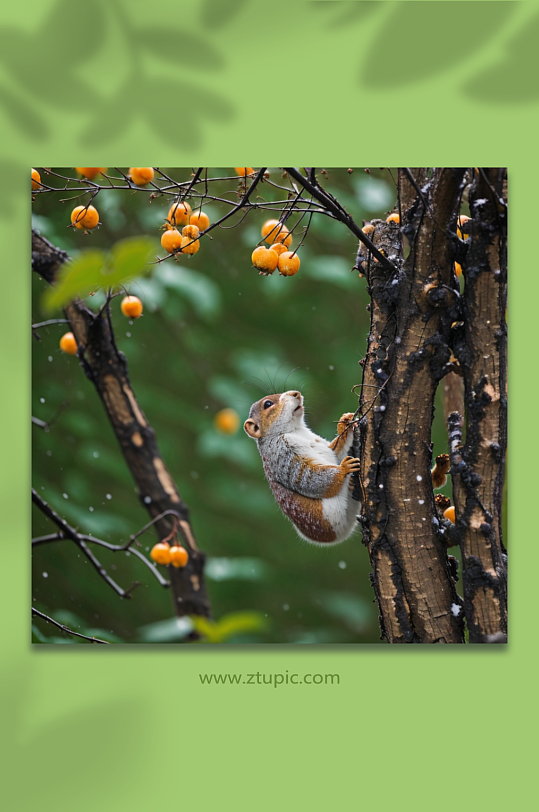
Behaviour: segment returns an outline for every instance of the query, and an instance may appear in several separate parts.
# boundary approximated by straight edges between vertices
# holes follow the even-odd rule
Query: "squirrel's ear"
[[[251,419],[247,419],[244,424],[244,430],[251,438],[256,439],[260,438],[261,434],[260,427]]]

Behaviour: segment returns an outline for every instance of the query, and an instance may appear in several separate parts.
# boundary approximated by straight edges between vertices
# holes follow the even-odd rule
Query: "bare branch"
[[[347,226],[352,233],[367,247],[374,257],[390,271],[397,272],[397,268],[381,253],[348,213],[332,195],[317,184],[315,185],[301,174],[296,168],[286,168],[286,171],[312,195],[316,199],[320,201],[333,215],[338,220]]]
[[[46,516],[58,526],[65,537],[70,539],[76,544],[86,557],[103,580],[122,598],[131,598],[130,592],[132,588],[128,591],[123,590],[109,575],[100,562],[79,535],[76,530],[69,525],[63,518],[59,516],[49,504],[32,488],[32,500],[45,516]]]
[[[64,625],[59,623],[49,616],[32,607],[32,616],[37,616],[64,632],[73,636],[84,639],[92,643],[101,644],[109,644],[109,642],[95,637],[90,637],[80,633],[75,632]]]

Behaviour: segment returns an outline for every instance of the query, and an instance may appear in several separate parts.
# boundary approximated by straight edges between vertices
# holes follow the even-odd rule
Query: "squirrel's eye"
[[[263,405],[264,409],[266,409],[272,406],[273,404],[273,402],[269,400],[266,400]]]

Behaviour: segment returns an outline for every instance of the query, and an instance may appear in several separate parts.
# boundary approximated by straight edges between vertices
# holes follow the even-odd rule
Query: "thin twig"
[[[32,324],[32,329],[35,330],[48,326],[56,324],[69,324],[69,320],[65,319],[52,319],[40,323]]]
[[[406,176],[418,194],[422,201],[426,211],[432,216],[432,210],[431,206],[423,193],[409,168],[404,168],[404,172]]]
[[[394,273],[398,273],[398,269],[381,253],[348,213],[335,199],[331,194],[326,191],[316,182],[316,186],[312,183],[295,168],[285,168],[289,175],[306,189],[309,193],[326,207],[336,218],[347,226],[363,243],[382,265]]]
[[[105,569],[74,528],[71,527],[63,518],[59,516],[49,504],[32,488],[32,500],[42,513],[50,519],[57,525],[67,538],[70,538],[79,548],[84,554],[98,573],[109,586],[122,598],[131,598],[130,594],[124,590],[110,577]]]
[[[109,642],[95,637],[91,637],[74,631],[56,621],[49,616],[32,607],[32,615],[39,617],[50,623],[62,631],[66,633],[89,641],[90,642],[98,644],[110,644]]]
[[[100,546],[112,552],[128,552],[133,554],[143,562],[152,573],[161,586],[168,588],[170,586],[170,582],[164,578],[154,565],[146,558],[142,552],[131,546],[134,540],[132,538],[127,545],[115,545],[93,536],[82,534],[78,534],[81,540]],[[66,537],[60,530],[60,532],[38,537],[32,539],[32,546],[36,546],[66,539]]]

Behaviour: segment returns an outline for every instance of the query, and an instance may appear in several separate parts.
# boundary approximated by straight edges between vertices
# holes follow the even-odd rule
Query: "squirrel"
[[[358,525],[357,516],[361,506],[351,495],[351,474],[360,470],[360,459],[348,455],[354,439],[354,415],[350,413],[343,414],[338,424],[338,434],[330,443],[310,430],[304,420],[303,397],[299,391],[288,391],[283,393],[268,395],[252,405],[244,427],[247,434],[256,441],[262,459],[265,474],[274,496],[282,511],[291,521],[300,537],[313,544],[328,545],[340,543],[350,537]]]

